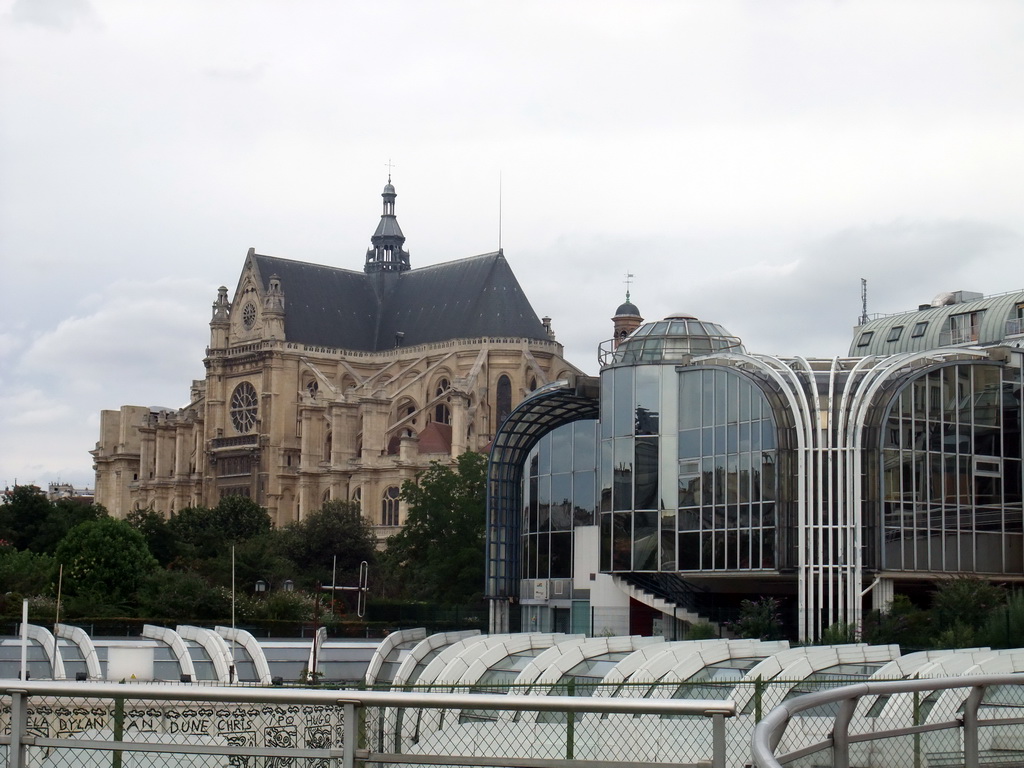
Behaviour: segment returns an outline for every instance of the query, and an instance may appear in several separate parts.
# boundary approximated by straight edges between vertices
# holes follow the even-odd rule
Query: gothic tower
[[[368,273],[381,272],[403,272],[410,269],[409,252],[403,249],[405,238],[395,216],[395,200],[397,195],[389,174],[388,181],[382,193],[383,209],[380,222],[371,238],[371,247],[367,252],[364,270]]]

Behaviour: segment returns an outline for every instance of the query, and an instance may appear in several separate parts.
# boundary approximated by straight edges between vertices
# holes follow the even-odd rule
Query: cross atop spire
[[[391,184],[391,172],[394,167],[396,167],[392,162],[390,156],[388,161],[385,165],[388,169],[388,183]]]

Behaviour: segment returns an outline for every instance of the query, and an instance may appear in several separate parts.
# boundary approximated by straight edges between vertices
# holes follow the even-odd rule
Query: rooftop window
[[[862,333],[858,341],[857,347],[864,347],[869,345],[874,334],[874,331],[867,331]]]
[[[894,342],[898,341],[902,333],[904,326],[896,326],[891,328],[888,334],[886,341],[889,342]]]
[[[923,321],[915,324],[911,337],[916,338],[922,337],[925,333],[928,326],[928,321]]]

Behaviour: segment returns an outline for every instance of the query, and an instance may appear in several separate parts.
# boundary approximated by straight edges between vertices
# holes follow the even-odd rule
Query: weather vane
[[[624,282],[627,288],[626,295],[626,301],[628,302],[630,299],[630,292],[631,282],[635,275],[627,272],[625,276]]]

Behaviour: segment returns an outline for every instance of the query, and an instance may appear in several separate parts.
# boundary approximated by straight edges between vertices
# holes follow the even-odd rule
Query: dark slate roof
[[[402,331],[404,347],[462,338],[493,336],[548,340],[548,334],[531,306],[501,251],[403,272],[366,273],[254,254],[253,259],[265,291],[273,274],[279,276],[285,301],[285,334],[288,341],[363,351],[382,351],[395,347],[395,334]]]
[[[404,236],[395,216],[391,215],[383,215],[373,235],[374,238],[379,237],[396,237],[404,240]]]
[[[633,304],[627,300],[626,302],[622,304],[616,309],[615,314],[616,317],[621,316],[635,316],[640,317],[639,309]]]

